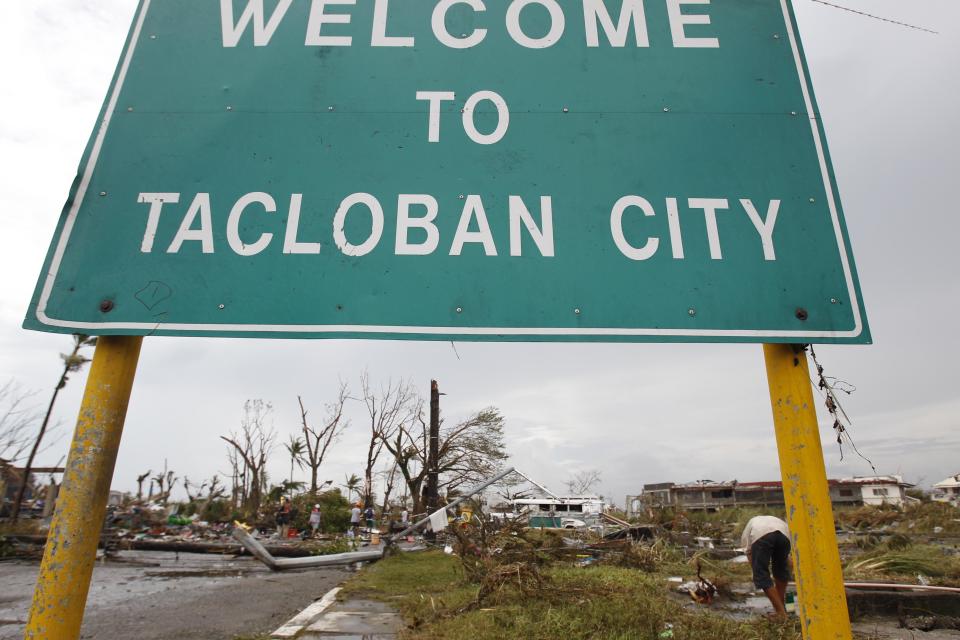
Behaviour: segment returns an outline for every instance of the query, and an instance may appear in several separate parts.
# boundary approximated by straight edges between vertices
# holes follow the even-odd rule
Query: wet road
[[[81,637],[87,639],[137,638],[141,640],[231,640],[237,636],[270,632],[351,574],[349,569],[327,568],[273,573],[254,559],[209,555],[125,551],[120,556],[129,562],[98,563],[94,571]],[[0,640],[22,639],[39,563],[0,562]]]

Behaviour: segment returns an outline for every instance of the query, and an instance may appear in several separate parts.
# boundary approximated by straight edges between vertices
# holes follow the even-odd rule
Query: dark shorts
[[[790,574],[788,561],[791,549],[791,541],[779,531],[775,531],[763,536],[754,543],[751,549],[751,562],[754,584],[758,589],[765,590],[774,586],[773,578],[783,581],[790,581]],[[771,579],[771,564],[773,577]]]

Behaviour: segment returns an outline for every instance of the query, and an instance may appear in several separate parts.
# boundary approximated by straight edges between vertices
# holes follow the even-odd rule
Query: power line
[[[927,28],[914,25],[890,19],[878,16],[840,5],[834,4],[825,0],[810,0],[813,2],[849,12],[866,17],[893,24],[921,31],[933,34],[938,34],[938,32]]]

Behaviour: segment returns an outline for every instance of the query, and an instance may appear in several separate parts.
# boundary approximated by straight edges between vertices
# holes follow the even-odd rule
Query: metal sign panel
[[[38,330],[108,334],[610,341],[867,342],[871,341],[823,133],[789,3],[780,0],[142,0],[123,55],[50,250],[24,326]]]

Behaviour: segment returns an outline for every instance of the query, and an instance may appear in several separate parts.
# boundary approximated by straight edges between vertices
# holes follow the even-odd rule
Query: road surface
[[[81,635],[83,639],[112,640],[119,638],[136,638],[140,640],[232,640],[236,637],[270,632],[351,574],[350,568],[332,568],[271,572],[254,559],[211,555],[124,551],[120,557],[128,562],[98,563],[94,571]],[[20,561],[0,562],[0,640],[22,640],[39,563]]]

